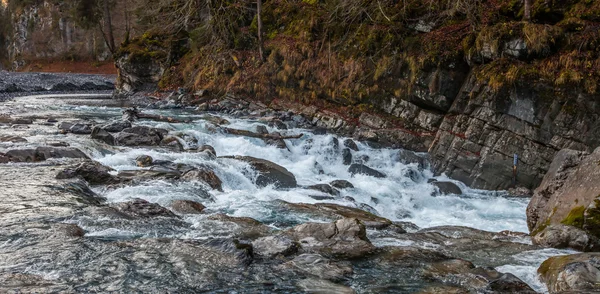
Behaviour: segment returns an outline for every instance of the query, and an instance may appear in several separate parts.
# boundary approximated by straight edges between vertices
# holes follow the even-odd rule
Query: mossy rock
[[[577,206],[570,211],[566,218],[561,221],[561,223],[567,225],[579,228],[583,228],[584,222],[584,217],[585,207],[581,206]]]

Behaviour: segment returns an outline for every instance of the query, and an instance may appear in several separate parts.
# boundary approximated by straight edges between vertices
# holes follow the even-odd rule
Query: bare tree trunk
[[[262,34],[262,20],[261,16],[262,12],[262,0],[257,0],[257,24],[258,30],[259,54],[261,62],[264,61],[263,49]]]
[[[106,37],[107,44],[111,53],[115,53],[115,42],[113,33],[112,22],[110,13],[109,4],[108,0],[103,0],[104,12],[105,27],[107,36]]]
[[[533,0],[524,0],[524,15],[523,19],[528,22],[530,21],[531,17],[531,7],[532,3],[530,2]]]

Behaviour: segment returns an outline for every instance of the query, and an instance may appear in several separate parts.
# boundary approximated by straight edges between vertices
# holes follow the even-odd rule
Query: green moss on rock
[[[566,218],[561,221],[561,223],[567,225],[579,228],[583,228],[584,222],[584,217],[585,207],[581,206],[577,206],[570,211]]]

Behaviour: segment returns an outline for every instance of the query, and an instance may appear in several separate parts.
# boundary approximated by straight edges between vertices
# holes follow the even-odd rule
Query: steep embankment
[[[263,2],[264,61],[260,58],[257,38],[258,20],[254,12],[238,3],[195,7],[197,14],[179,30],[173,30],[174,22],[165,17],[157,27],[122,47],[117,62],[119,69],[118,92],[126,94],[141,89],[183,87],[200,90],[196,101],[203,102],[207,98],[229,96],[263,101],[272,108],[295,110],[313,118],[314,124],[362,139],[419,151],[430,151],[435,169],[476,188],[495,189],[508,188],[512,183],[513,153],[520,156],[517,183],[532,189],[540,183],[557,151],[564,148],[589,151],[600,145],[600,98],[597,87],[600,76],[599,46],[600,36],[600,2],[593,1],[533,1],[530,21],[524,21],[522,1],[337,1],[272,1]]]

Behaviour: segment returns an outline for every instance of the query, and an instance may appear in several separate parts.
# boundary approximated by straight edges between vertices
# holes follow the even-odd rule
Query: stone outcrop
[[[115,64],[118,70],[118,74],[116,86],[117,90],[115,93],[117,97],[123,97],[141,91],[153,91],[157,89],[157,85],[163,74],[165,69],[161,62],[151,57],[143,58],[136,58],[136,54],[129,53],[121,56],[116,59]]]
[[[600,292],[600,254],[596,253],[584,253],[571,255],[551,257],[542,263],[538,270],[541,279],[547,286],[550,293],[596,293]]]
[[[561,93],[541,83],[527,84],[523,82],[494,91],[471,75],[440,126],[436,138],[436,143],[431,150],[433,165],[437,173],[444,173],[473,187],[487,189],[506,189],[512,185],[513,154],[518,154],[519,158],[518,166],[517,183],[528,188],[535,188],[540,183],[558,150],[566,148],[588,151],[600,144],[598,123],[597,119],[600,109],[597,98],[579,93]]]
[[[600,221],[600,216],[598,208],[600,197],[600,147],[588,156],[584,153],[572,150],[562,150],[558,152],[540,186],[535,191],[534,195],[527,208],[528,226],[536,243],[550,247],[569,247],[580,250],[591,251],[600,250],[598,239],[600,235],[599,225]]]
[[[317,252],[326,255],[349,258],[361,257],[376,250],[367,237],[365,227],[359,220],[352,218],[345,218],[331,223],[306,223],[295,227],[285,232],[300,243],[301,248],[305,252]]]

